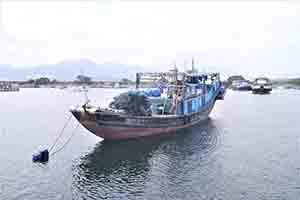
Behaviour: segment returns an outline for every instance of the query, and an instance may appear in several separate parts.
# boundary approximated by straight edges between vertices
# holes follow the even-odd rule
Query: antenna
[[[192,72],[194,72],[195,71],[194,66],[194,58],[192,56]]]
[[[178,74],[178,69],[176,63],[176,62],[175,60],[174,66],[174,70],[175,74],[174,73],[175,76],[176,86],[177,88]]]

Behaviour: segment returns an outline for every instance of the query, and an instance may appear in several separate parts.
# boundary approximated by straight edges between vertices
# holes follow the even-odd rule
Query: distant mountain
[[[66,60],[55,64],[32,66],[23,66],[17,68],[11,65],[7,64],[0,64],[0,80],[17,80],[21,81],[24,80],[28,80],[32,78],[37,78],[43,76],[49,77],[51,79],[55,79],[63,81],[70,81],[75,79],[75,77],[81,73],[92,78],[92,80],[119,80],[123,78],[128,78],[134,80],[136,72],[153,71],[163,71],[168,70],[172,68],[172,66],[164,67],[166,66],[151,66],[154,68],[146,69],[141,67],[137,65],[129,65],[114,63],[107,63],[99,64],[87,59],[80,59],[78,60]],[[300,78],[300,73],[297,74],[293,73],[276,73],[274,72],[262,74],[240,72],[233,71],[230,67],[218,66],[207,66],[205,67],[198,67],[200,72],[220,72],[222,79],[227,80],[227,78],[233,75],[241,75],[248,79],[252,80],[256,77],[260,76],[264,76],[268,77],[272,79],[289,78]]]
[[[37,78],[43,76],[48,77],[52,79],[63,80],[74,80],[77,75],[81,73],[87,76],[89,76],[94,80],[119,80],[125,78],[134,79],[135,73],[141,71],[145,71],[142,67],[133,65],[126,65],[122,64],[108,63],[98,64],[90,60],[86,59],[81,59],[79,60],[69,60],[54,64],[34,66],[25,66],[21,68],[16,68],[10,65],[0,65],[0,80],[27,80],[31,78]]]

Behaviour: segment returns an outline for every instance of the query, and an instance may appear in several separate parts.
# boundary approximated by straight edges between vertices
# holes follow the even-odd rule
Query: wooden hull
[[[240,85],[232,87],[233,90],[244,91],[248,91],[252,90],[252,86],[250,84],[248,85]]]
[[[149,136],[161,134],[165,134],[171,132],[194,125],[202,121],[207,120],[214,106],[217,99],[221,99],[224,97],[225,91],[218,88],[208,102],[202,107],[198,107],[198,110],[195,112],[183,115],[165,115],[143,116],[133,116],[115,112],[111,110],[100,110],[98,109],[93,111],[90,109],[76,109],[70,110],[74,116],[84,127],[97,136],[107,140],[116,140],[133,138]]]
[[[133,138],[149,136],[173,132],[179,129],[185,128],[206,120],[208,119],[210,113],[214,106],[216,98],[215,98],[199,112],[188,115],[180,116],[155,116],[145,117],[123,116],[122,115],[104,112],[91,112],[79,110],[72,110],[71,112],[75,117],[84,127],[97,136],[107,140],[116,140]]]
[[[83,125],[88,129],[94,134],[106,140],[117,140],[134,138],[141,137],[158,135],[160,134],[174,132],[179,129],[183,128],[188,127],[193,124],[189,124],[189,125],[175,127],[165,128],[137,128],[117,127],[100,127],[92,131],[88,125],[87,126]]]
[[[236,90],[243,91],[248,91],[252,90],[252,87],[250,86],[240,86],[242,87],[237,87]]]

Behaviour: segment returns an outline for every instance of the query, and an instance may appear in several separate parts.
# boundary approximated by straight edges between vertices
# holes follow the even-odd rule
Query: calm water
[[[1,116],[0,117],[0,199],[29,199],[138,199],[214,199],[218,200],[259,199],[281,200],[286,199],[299,199],[300,193],[300,141],[299,137],[300,123],[300,91],[292,90],[276,90],[270,95],[253,95],[249,93],[228,91],[225,101],[218,101],[208,122],[177,133],[166,136],[119,142],[105,142],[90,133],[80,126],[72,140],[64,150],[52,157],[47,164],[36,164],[31,162],[31,153],[41,145],[51,145],[69,116],[68,110],[70,106],[84,102],[84,94],[68,89],[64,90],[52,89],[24,89],[17,93],[0,93]],[[115,90],[92,89],[88,94],[93,103],[104,105],[115,95],[121,91]],[[77,122],[73,119],[71,124],[67,127],[64,136],[58,146],[62,145],[72,133]]]

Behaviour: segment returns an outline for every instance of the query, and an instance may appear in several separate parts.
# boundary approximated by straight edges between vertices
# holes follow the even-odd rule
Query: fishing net
[[[138,116],[149,116],[152,114],[151,109],[151,103],[149,99],[143,92],[137,91],[130,91],[128,92],[122,93],[114,98],[112,102],[109,105],[110,108],[115,109],[123,110],[128,114]]]

